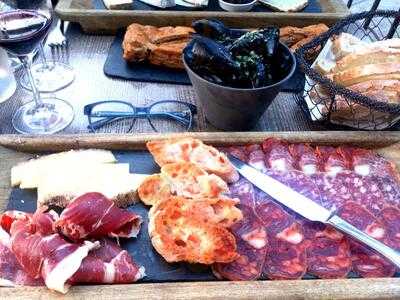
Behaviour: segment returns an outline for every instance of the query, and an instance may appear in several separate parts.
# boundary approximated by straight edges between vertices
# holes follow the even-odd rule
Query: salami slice
[[[386,205],[387,202],[383,193],[379,188],[379,185],[376,176],[361,176],[354,173],[351,173],[346,176],[344,181],[348,191],[351,193],[352,200],[360,205],[364,207],[371,213],[375,216],[377,216],[382,208]]]
[[[265,160],[268,167],[274,170],[282,172],[286,172],[294,169],[295,162],[294,159],[290,153],[288,144],[282,141],[272,138],[265,140],[262,145],[264,151],[266,156]]]
[[[267,167],[265,161],[265,157],[264,152],[260,149],[256,150],[254,150],[248,153],[248,164],[260,171],[262,172],[266,172],[267,171]]]
[[[346,185],[345,182],[349,175],[350,177],[352,172],[348,172],[344,173],[340,173],[335,176],[331,176],[325,173],[319,173],[312,176],[311,178],[314,183],[317,187],[320,192],[321,198],[321,205],[326,208],[334,210],[342,205],[348,201],[352,199],[351,192]]]
[[[395,267],[384,258],[374,252],[367,247],[351,239],[350,243],[352,258],[353,270],[361,276],[364,277],[390,277],[394,275]],[[349,201],[339,209],[338,214],[344,219],[354,226],[368,234],[376,239],[387,243],[387,235],[385,226],[380,222],[369,212],[362,206],[355,202]]]
[[[245,147],[237,146],[231,146],[233,147],[229,147],[222,150],[223,151],[228,153],[243,161],[247,162],[248,158],[247,151],[246,153]]]
[[[271,279],[300,279],[305,273],[307,268],[305,247],[302,229],[300,225],[293,216],[288,214],[280,205],[272,201],[266,201],[256,206],[256,212],[262,221],[267,231],[269,245],[266,259],[263,270],[264,275]]]
[[[396,177],[398,176],[394,165],[390,162],[376,153],[370,150],[358,148],[351,148],[348,150],[352,159],[352,169],[358,174],[362,176],[373,175],[383,177]]]
[[[239,198],[240,202],[241,205],[245,205],[253,208],[255,205],[255,189],[252,183],[251,183],[247,180],[243,178],[238,181],[230,185],[229,190],[230,188],[230,193],[232,198]]]
[[[385,201],[390,205],[395,206],[400,208],[400,186],[398,182],[395,178],[391,177],[376,177],[376,182],[378,183],[379,189],[384,195]]]
[[[399,251],[400,249],[400,211],[397,207],[389,206],[383,209],[378,217],[378,219],[382,221],[387,231],[387,243],[390,247]]]
[[[314,149],[309,145],[307,144],[292,144],[289,146],[289,150],[292,155],[295,159],[296,161],[296,165],[297,169],[303,172],[307,175],[315,174],[318,170],[318,159]]]
[[[351,256],[349,242],[345,236],[333,228],[320,223],[306,221],[303,225],[304,232],[307,239],[307,251],[308,273],[318,277],[326,279],[331,278],[345,278],[350,271],[352,266]]]
[[[270,242],[270,246],[268,249],[266,258],[265,263],[263,269],[263,273],[267,277],[271,279],[278,279],[282,280],[295,279],[301,279],[306,272],[307,268],[307,264],[305,248],[305,243],[293,244],[285,241],[279,240],[274,240]]]
[[[232,226],[231,230],[236,239],[237,245],[237,253],[241,256],[231,263],[223,264],[220,263],[214,264],[212,268],[213,272],[217,278],[223,278],[231,280],[255,280],[260,277],[265,260],[268,243],[267,235],[263,225],[254,212],[253,208],[244,205],[240,205],[243,215],[243,219],[239,222]]]
[[[317,156],[319,159],[319,167],[320,171],[325,172],[332,176],[349,169],[350,162],[346,158],[343,154],[339,153],[336,148],[327,146],[317,146],[316,151]]]

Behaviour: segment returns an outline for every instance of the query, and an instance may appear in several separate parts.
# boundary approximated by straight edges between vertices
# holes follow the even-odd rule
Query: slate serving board
[[[168,263],[153,249],[148,233],[148,212],[149,208],[140,202],[126,208],[141,216],[143,220],[142,226],[139,234],[137,238],[127,239],[121,239],[120,242],[122,248],[128,251],[137,263],[144,266],[146,270],[146,277],[141,280],[143,282],[149,282],[153,283],[164,282],[212,281],[217,279],[212,273],[209,267],[202,265],[193,265],[185,263]],[[160,169],[154,161],[150,153],[146,151],[112,151],[119,163],[130,163],[130,173],[147,174],[159,173]],[[34,212],[36,209],[36,198],[37,200],[36,190],[24,190],[17,188],[13,188],[10,194],[7,210],[17,210],[29,212]],[[308,280],[317,278],[306,273],[302,279]],[[347,278],[358,278],[357,274],[350,272]],[[60,208],[54,208],[57,212],[61,213]],[[400,277],[400,273],[396,272],[395,277]]]
[[[134,0],[132,6],[132,10],[138,10],[175,11],[194,11],[198,10],[205,11],[224,11],[219,5],[217,0],[209,0],[209,5],[205,8],[194,8],[182,6],[177,5],[177,6],[164,9],[149,5],[145,3],[138,0]],[[309,0],[309,4],[300,12],[311,13],[321,13],[322,11],[321,7],[318,0]],[[264,5],[256,5],[250,12],[273,12],[271,9]],[[92,0],[93,8],[98,9],[107,9],[104,4],[102,0]]]
[[[123,54],[122,43],[125,31],[120,30],[117,34],[111,46],[103,68],[105,75],[114,78],[137,81],[150,82],[166,83],[190,85],[191,83],[185,70],[178,70],[152,65],[146,62],[134,63],[129,63],[124,60],[122,56]],[[297,68],[292,78],[285,83],[282,88],[282,92],[290,92],[297,93],[302,92],[304,88],[305,78],[304,73],[301,72],[297,63]]]

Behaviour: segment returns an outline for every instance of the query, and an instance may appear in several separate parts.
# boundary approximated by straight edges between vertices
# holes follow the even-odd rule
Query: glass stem
[[[33,92],[33,97],[37,107],[41,106],[42,102],[39,91],[38,90],[36,86],[35,81],[32,74],[31,69],[31,61],[29,57],[27,56],[20,58],[23,65],[25,71],[28,77],[31,86],[32,94]]]
[[[43,45],[43,43],[40,43],[39,46],[39,54],[44,65],[47,70],[49,68],[46,57]]]

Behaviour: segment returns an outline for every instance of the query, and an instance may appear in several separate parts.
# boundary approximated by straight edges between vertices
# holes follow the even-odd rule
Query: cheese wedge
[[[114,163],[117,161],[111,151],[95,149],[91,149],[87,150],[73,150],[44,156],[21,163],[15,166],[11,170],[11,184],[13,187],[21,185],[21,188],[33,188],[37,187],[37,182],[42,174],[50,171],[55,175],[61,172],[64,166],[74,165],[78,166],[84,164],[109,163]]]
[[[48,205],[54,205],[64,207],[76,197],[82,194],[90,192],[99,192],[115,202],[117,206],[122,207],[129,206],[137,201],[137,190],[139,186],[148,175],[136,174],[131,174],[119,169],[108,172],[97,172],[85,168],[75,170],[75,172],[61,172],[58,174],[48,174],[40,179],[38,187],[38,207]]]

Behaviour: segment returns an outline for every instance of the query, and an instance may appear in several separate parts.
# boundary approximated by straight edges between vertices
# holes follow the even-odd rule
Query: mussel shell
[[[243,35],[247,31],[235,29],[231,29],[225,26],[221,21],[213,19],[202,19],[193,22],[192,25],[193,29],[199,34],[206,37],[216,40],[220,42],[228,42],[234,39],[238,38]]]

